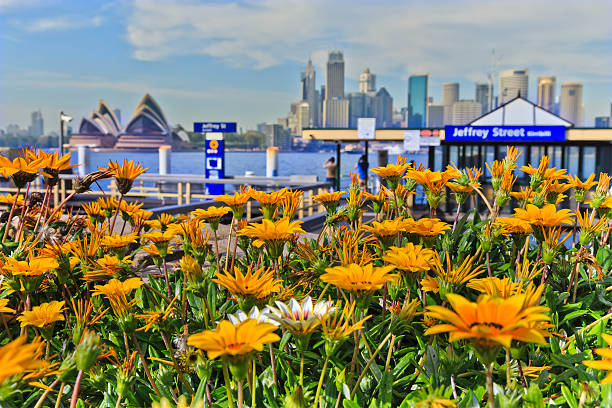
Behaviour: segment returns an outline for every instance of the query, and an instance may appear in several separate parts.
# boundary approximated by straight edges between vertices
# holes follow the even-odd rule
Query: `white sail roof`
[[[470,125],[477,126],[516,125],[517,126],[559,126],[572,127],[573,124],[519,96],[512,100],[492,111],[471,122]]]

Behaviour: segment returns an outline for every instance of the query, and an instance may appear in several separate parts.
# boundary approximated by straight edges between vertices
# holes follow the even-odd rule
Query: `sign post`
[[[225,161],[224,152],[224,133],[235,133],[237,127],[235,122],[194,122],[194,133],[205,133],[205,176],[207,179],[216,180],[224,178]],[[218,184],[206,183],[206,194],[215,195],[220,195],[224,194],[224,184]]]
[[[486,141],[511,142],[515,143],[520,142],[561,142],[565,141],[565,134],[566,128],[563,126],[514,126],[510,125],[490,126],[445,126],[445,141]]]

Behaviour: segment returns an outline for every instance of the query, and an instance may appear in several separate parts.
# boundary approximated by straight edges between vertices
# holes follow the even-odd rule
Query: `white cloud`
[[[382,1],[264,0],[260,1],[197,3],[181,1],[162,3],[150,0],[135,0],[128,22],[128,40],[134,48],[133,57],[142,60],[159,60],[179,55],[203,54],[219,58],[232,65],[264,68],[288,62],[303,61],[309,53],[320,67],[325,63],[327,49],[337,48],[344,49],[348,76],[356,78],[366,64],[377,74],[405,77],[413,72],[427,72],[439,78],[483,78],[489,67],[490,52],[494,47],[503,57],[501,66],[529,66],[561,76],[587,77],[603,79],[609,77],[611,40],[610,3],[606,0],[579,2],[548,0],[534,2],[530,0],[410,2]]]
[[[104,21],[102,17],[98,16],[90,18],[84,18],[76,16],[57,16],[59,17],[37,19],[29,23],[25,26],[25,29],[32,32],[37,32],[54,31],[96,27],[100,26]]]

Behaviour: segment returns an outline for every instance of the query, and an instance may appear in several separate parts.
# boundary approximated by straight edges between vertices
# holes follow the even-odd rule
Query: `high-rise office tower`
[[[416,75],[409,76],[408,87],[408,127],[416,127],[414,128],[426,127],[427,123],[427,112],[428,90],[428,74],[420,74]]]
[[[475,101],[480,103],[482,107],[482,115],[490,111],[489,102],[489,85],[486,83],[476,83],[475,92]]]
[[[314,126],[317,121],[316,115],[317,111],[316,106],[316,75],[314,67],[312,64],[311,59],[309,59],[304,71],[301,75],[300,85],[301,101],[309,103],[309,113],[308,126]]]
[[[44,131],[44,124],[42,114],[43,113],[39,110],[31,113],[31,125],[29,130],[30,136],[39,137],[43,135]]]
[[[442,105],[450,106],[459,100],[459,83],[444,83],[442,86]]]
[[[528,68],[523,69],[512,69],[501,71],[499,74],[499,103],[503,104],[513,99],[519,95],[527,100],[528,94]]]
[[[349,127],[353,128],[357,128],[359,118],[367,118],[376,117],[374,109],[374,98],[366,93],[357,92],[347,94],[347,98],[349,101]]]
[[[610,128],[610,119],[612,119],[608,116],[601,116],[599,117],[595,117],[595,122],[594,124],[596,128]]]
[[[444,83],[442,86],[442,104],[444,107],[444,124],[452,124],[452,105],[459,100],[459,83]]]
[[[560,116],[565,119],[571,122],[576,126],[582,126],[582,84],[575,82],[569,82],[561,85],[560,108]]]
[[[461,100],[452,104],[452,125],[460,126],[468,124],[482,115],[482,107],[480,103],[472,100]]]
[[[393,105],[393,99],[387,90],[383,86],[376,94],[374,100],[376,123],[377,128],[392,127]]]
[[[344,98],[344,67],[343,52],[338,50],[329,51],[328,57],[326,77],[326,92],[325,99]]]
[[[556,78],[553,76],[547,76],[543,77],[538,77],[538,86],[537,105],[544,109],[553,113],[555,101],[555,94]]]
[[[359,78],[359,92],[366,94],[374,94],[376,91],[376,76],[370,72],[369,68],[367,66],[362,73]]]
[[[440,104],[428,104],[427,123],[427,127],[432,128],[440,128],[444,126],[444,118],[445,106]]]

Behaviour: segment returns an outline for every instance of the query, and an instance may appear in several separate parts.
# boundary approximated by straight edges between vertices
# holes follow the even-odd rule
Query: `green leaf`
[[[578,406],[578,402],[576,398],[568,388],[563,383],[561,386],[561,391],[565,400],[570,407],[571,408],[577,408]]]

